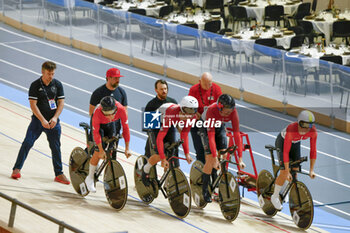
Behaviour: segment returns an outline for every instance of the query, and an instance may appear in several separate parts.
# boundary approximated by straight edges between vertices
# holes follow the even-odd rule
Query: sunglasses
[[[312,123],[300,121],[299,124],[301,128],[312,128],[314,123]]]
[[[114,110],[104,111],[102,109],[102,113],[105,115],[103,116],[110,116],[115,114],[117,110],[118,109],[112,109]]]
[[[195,114],[197,112],[197,108],[193,108],[183,107],[182,109],[184,113],[189,114]]]

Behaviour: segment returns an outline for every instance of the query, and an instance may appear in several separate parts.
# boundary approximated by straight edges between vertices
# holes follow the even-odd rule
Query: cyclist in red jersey
[[[89,173],[85,180],[85,184],[90,192],[96,192],[96,188],[94,186],[94,174],[98,163],[100,159],[104,159],[106,155],[102,143],[101,130],[103,130],[103,134],[108,137],[115,136],[115,133],[113,129],[112,130],[108,128],[108,123],[116,121],[120,119],[123,129],[123,136],[125,143],[125,154],[128,159],[131,155],[129,148],[130,134],[129,130],[128,121],[126,110],[124,106],[122,105],[111,96],[106,96],[101,100],[100,104],[96,107],[92,116],[91,122],[94,140],[99,150],[95,150],[93,155],[90,161]]]
[[[152,155],[148,160],[147,164],[144,165],[142,171],[142,181],[144,185],[149,186],[150,184],[148,175],[152,166],[156,164],[161,160],[161,166],[165,168],[169,168],[169,164],[165,156],[164,151],[164,144],[163,140],[171,126],[175,126],[180,132],[180,136],[183,141],[183,148],[187,161],[189,164],[193,161],[189,153],[189,149],[188,134],[191,128],[190,122],[197,120],[195,116],[198,108],[198,103],[197,99],[191,96],[185,96],[181,101],[179,105],[178,104],[168,103],[164,104],[158,109],[161,115],[161,127],[157,136],[156,143],[156,147],[154,151],[158,153]]]
[[[275,186],[273,195],[271,197],[271,201],[276,209],[281,210],[282,208],[282,204],[279,197],[279,194],[286,180],[291,181],[292,179],[289,166],[289,161],[295,161],[300,159],[300,141],[310,138],[310,168],[309,175],[312,179],[315,177],[314,168],[315,163],[316,159],[316,149],[317,131],[315,125],[314,126],[315,119],[314,115],[309,110],[305,110],[300,112],[297,119],[297,122],[292,123],[282,130],[282,132],[277,136],[275,144],[278,149],[278,153],[281,169],[280,173],[275,182]],[[293,170],[299,170],[299,167],[292,167]]]
[[[240,135],[239,124],[239,119],[237,111],[235,107],[235,102],[233,97],[227,94],[223,94],[219,97],[217,102],[210,105],[203,113],[201,117],[203,121],[215,122],[219,122],[220,126],[213,124],[209,124],[209,128],[200,127],[200,134],[202,139],[202,143],[205,151],[205,158],[206,162],[203,168],[203,174],[202,178],[203,182],[202,190],[204,199],[207,202],[211,202],[211,197],[208,190],[208,186],[210,181],[210,176],[213,168],[219,169],[219,163],[217,155],[217,150],[223,150],[227,148],[227,139],[225,129],[225,127],[221,127],[221,124],[227,122],[231,122],[234,133],[234,137],[235,143],[238,148],[239,162],[239,166],[243,169],[245,165],[242,159],[242,144]]]

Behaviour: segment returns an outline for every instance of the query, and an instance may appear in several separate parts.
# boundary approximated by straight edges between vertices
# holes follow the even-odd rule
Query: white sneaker
[[[276,195],[272,195],[271,198],[271,202],[275,208],[276,209],[278,210],[282,210],[282,206],[283,207],[281,203],[278,195],[274,196]]]
[[[94,184],[94,180],[92,179],[88,176],[87,176],[85,180],[85,183],[88,190],[93,193],[96,193],[96,189]]]

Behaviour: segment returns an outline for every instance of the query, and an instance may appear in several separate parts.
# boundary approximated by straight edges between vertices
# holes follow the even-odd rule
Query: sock
[[[89,170],[89,175],[88,175],[90,179],[94,179],[94,174],[97,166],[91,165],[90,163]]]
[[[284,192],[286,189],[289,183],[289,182],[290,181],[286,180],[283,185],[281,191],[282,192]]]
[[[273,196],[279,196],[279,193],[282,187],[282,186],[275,184],[275,186]]]
[[[145,173],[149,174],[150,170],[152,166],[148,161],[146,165],[144,165],[143,169]]]

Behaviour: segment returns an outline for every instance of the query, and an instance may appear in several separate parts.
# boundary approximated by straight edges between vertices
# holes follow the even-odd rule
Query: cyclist
[[[188,134],[190,130],[191,126],[189,122],[196,119],[195,117],[198,107],[198,103],[197,99],[191,96],[186,96],[181,100],[179,105],[171,103],[167,103],[162,105],[159,109],[161,116],[161,127],[157,136],[156,143],[156,148],[153,149],[155,153],[149,158],[147,164],[144,165],[142,169],[142,181],[144,185],[149,186],[150,184],[148,175],[152,166],[156,164],[161,160],[161,166],[167,169],[169,165],[164,153],[164,139],[170,127],[173,126],[177,127],[180,132],[180,136],[183,141],[183,149],[188,163],[190,164],[193,161],[189,154],[189,149]],[[184,127],[181,129],[180,124]]]
[[[310,138],[310,170],[309,175],[312,179],[315,177],[314,168],[315,163],[316,159],[316,147],[317,133],[316,128],[314,124],[315,120],[313,113],[307,110],[305,110],[300,112],[297,118],[297,122],[293,122],[283,129],[277,137],[275,142],[275,146],[279,149],[277,153],[280,161],[281,171],[275,182],[275,186],[273,195],[271,197],[271,201],[274,206],[277,210],[282,210],[282,204],[279,197],[279,193],[283,185],[286,180],[291,181],[292,177],[289,168],[289,161],[295,161],[300,159],[300,141]],[[292,170],[298,170],[300,167],[293,167]]]
[[[109,137],[117,135],[113,127],[108,123],[116,121],[120,119],[123,129],[123,136],[125,143],[125,154],[127,158],[131,156],[129,149],[130,134],[129,130],[127,114],[124,106],[123,106],[111,96],[107,96],[102,98],[99,105],[98,104],[93,113],[91,122],[94,141],[99,150],[95,150],[93,155],[90,161],[89,173],[85,180],[85,184],[90,192],[96,192],[94,185],[94,174],[98,163],[100,159],[104,159],[106,155],[104,149],[105,145],[102,145],[102,135]]]
[[[217,127],[213,124],[209,124],[209,126],[207,129],[203,127],[200,129],[202,141],[205,152],[205,158],[206,162],[203,168],[203,173],[202,178],[203,182],[202,191],[205,202],[211,203],[211,197],[208,190],[208,186],[210,181],[210,174],[212,174],[212,168],[219,169],[220,167],[217,155],[217,150],[222,150],[227,148],[227,140],[226,136],[225,127]],[[237,111],[235,107],[235,102],[233,97],[227,94],[221,94],[216,103],[211,104],[203,113],[201,117],[202,121],[209,121],[220,122],[220,124],[231,121],[234,133],[234,137],[235,143],[238,147],[239,162],[239,166],[243,169],[245,165],[242,159],[242,144],[240,135],[239,124],[239,119]]]

